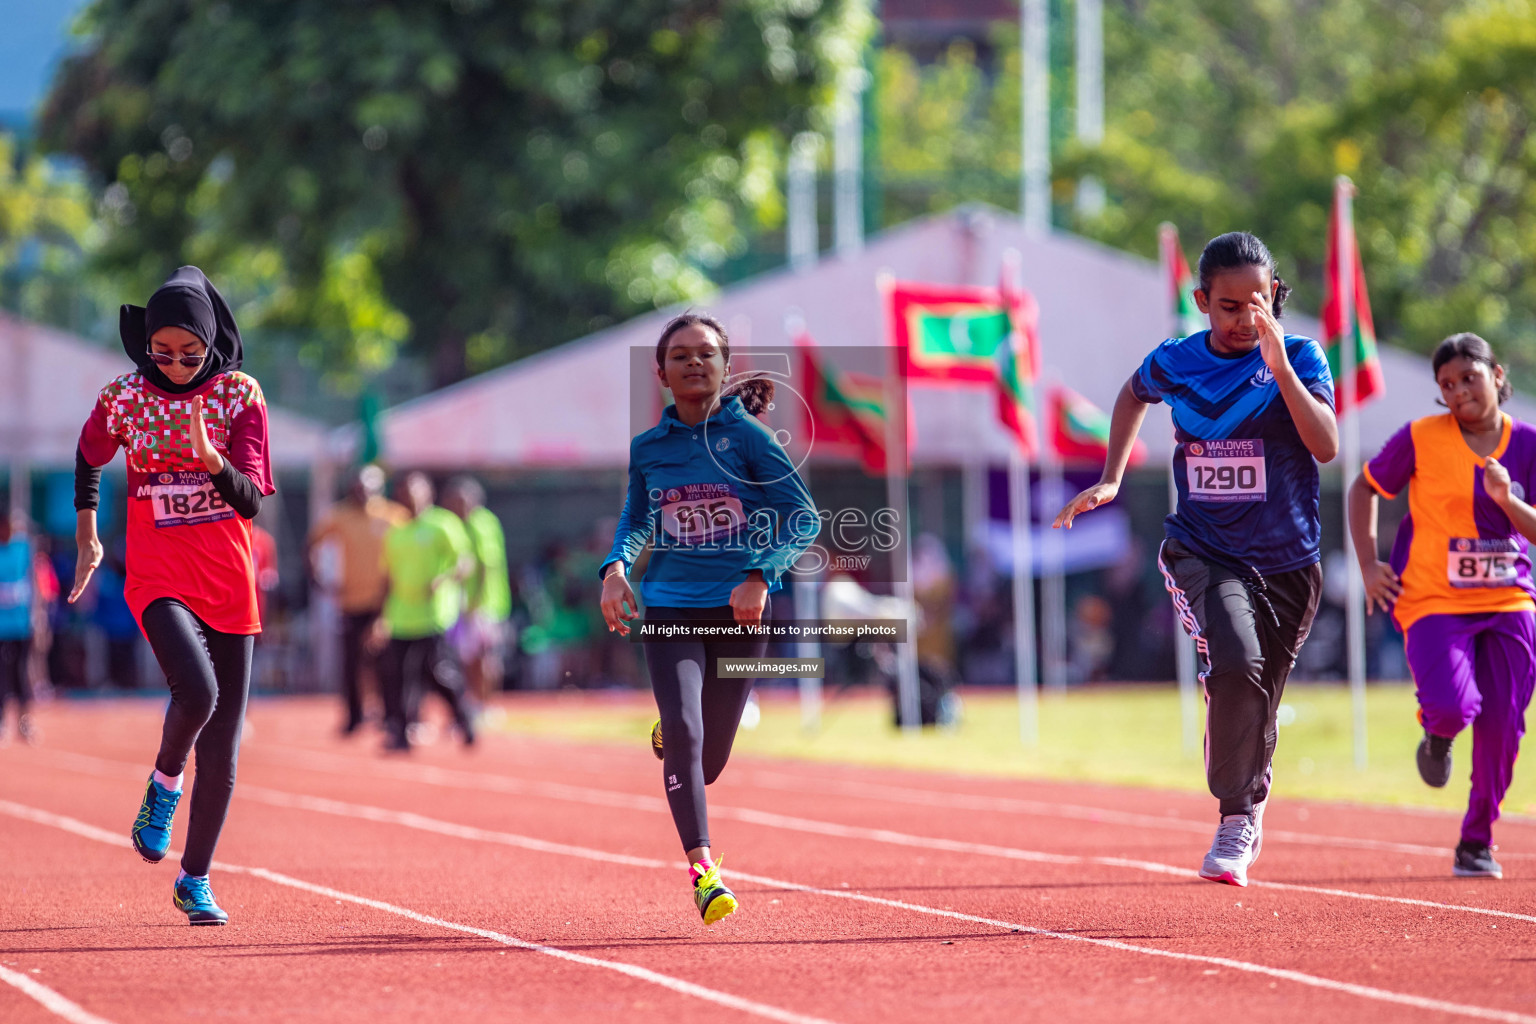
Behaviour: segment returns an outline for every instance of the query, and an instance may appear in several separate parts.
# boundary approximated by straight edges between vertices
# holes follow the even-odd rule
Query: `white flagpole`
[[[906,642],[894,644],[898,670],[897,710],[901,729],[909,735],[916,735],[922,728],[918,668],[916,653],[917,628],[912,570],[912,545],[910,509],[908,499],[906,449],[905,445],[907,409],[902,384],[905,378],[899,367],[892,367],[885,380],[886,415],[886,464],[887,504],[900,522],[900,550],[892,553],[896,561],[894,593],[902,602],[907,631]],[[883,270],[876,276],[883,309],[889,315],[889,294],[894,285],[894,275],[888,270]],[[900,353],[892,348],[892,359],[903,358]],[[886,324],[889,338],[891,325]]]
[[[1049,55],[1047,0],[1021,0],[1022,155],[1021,209],[1026,232],[1039,235],[1049,232],[1051,217],[1050,198]]]
[[[1035,650],[1033,567],[1033,548],[1029,465],[1015,445],[1009,461],[1010,523],[1012,547],[1015,666],[1019,708],[1021,741],[1028,748],[1038,747],[1039,739],[1038,684],[1036,673]]]
[[[1078,140],[1086,145],[1095,146],[1102,143],[1104,135],[1104,72],[1102,0],[1076,0],[1076,131]],[[1104,185],[1096,177],[1086,176],[1079,181],[1077,195],[1077,209],[1080,214],[1091,217],[1101,213],[1105,204]]]
[[[1359,418],[1355,392],[1356,359],[1355,338],[1355,271],[1357,254],[1352,212],[1353,184],[1346,176],[1336,178],[1336,211],[1339,233],[1336,250],[1341,318],[1344,333],[1340,340],[1340,367],[1342,380],[1336,383],[1341,431],[1341,498],[1344,514],[1344,550],[1348,567],[1346,599],[1346,629],[1349,684],[1352,704],[1354,763],[1357,770],[1364,771],[1368,765],[1368,743],[1366,707],[1363,580],[1355,568],[1356,560],[1348,525],[1348,493],[1359,468],[1361,443]]]
[[[1064,531],[1052,529],[1043,531],[1041,556],[1042,646],[1042,672],[1045,689],[1055,693],[1065,693],[1067,686],[1067,623],[1064,560]],[[1060,458],[1053,451],[1042,430],[1041,444],[1042,506],[1050,515],[1065,504],[1063,468]]]
[[[802,677],[798,682],[802,730],[808,733],[818,733],[821,724],[822,678]],[[793,600],[796,620],[807,622],[819,619],[819,582],[801,575],[793,583]],[[785,332],[791,346],[804,329],[804,322],[799,313],[790,310],[784,318]],[[820,657],[822,653],[820,641],[803,639],[796,643],[796,657],[807,659]],[[807,419],[811,415],[807,409]]]

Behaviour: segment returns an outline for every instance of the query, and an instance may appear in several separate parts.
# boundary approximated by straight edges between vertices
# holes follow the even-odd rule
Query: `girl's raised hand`
[[[1253,313],[1256,328],[1259,334],[1259,341],[1262,358],[1272,373],[1278,375],[1290,366],[1284,342],[1284,332],[1272,312],[1269,298],[1257,290],[1250,299],[1249,308]]]
[[[218,473],[223,467],[224,459],[214,447],[207,432],[204,416],[204,398],[199,396],[192,401],[191,440],[194,452],[203,463],[210,473]]]
[[[1496,503],[1503,505],[1509,500],[1510,494],[1511,480],[1508,469],[1490,455],[1485,462],[1483,480],[1485,491]]]

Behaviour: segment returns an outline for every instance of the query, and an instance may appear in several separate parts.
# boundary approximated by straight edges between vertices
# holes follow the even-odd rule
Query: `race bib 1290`
[[[689,545],[711,543],[726,539],[745,525],[744,507],[729,483],[713,484],[691,484],[665,489],[661,496],[662,527],[675,543]]]
[[[233,517],[235,513],[212,483],[208,472],[163,472],[149,474],[146,485],[156,527],[167,527],[212,522]]]
[[[1189,499],[1211,502],[1266,501],[1267,483],[1263,443],[1259,440],[1226,439],[1188,442],[1184,445]]]
[[[1513,538],[1486,539],[1478,538],[1452,538],[1449,543],[1447,570],[1447,581],[1454,588],[1481,588],[1510,586],[1516,584],[1519,568],[1517,560],[1521,549]]]

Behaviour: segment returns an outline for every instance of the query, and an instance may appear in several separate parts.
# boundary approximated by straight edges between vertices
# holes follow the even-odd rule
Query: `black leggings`
[[[1239,574],[1231,568],[1202,559],[1176,539],[1169,539],[1163,545],[1158,559],[1181,622],[1195,640],[1204,663],[1202,675],[1207,707],[1205,754],[1208,784],[1222,815],[1250,813],[1268,798],[1277,736],[1277,714],[1288,676],[1316,615],[1323,576],[1320,564],[1266,577]]]
[[[254,636],[219,632],[207,626],[180,601],[164,597],[151,603],[141,616],[144,632],[168,681],[171,694],[155,768],[166,776],[182,775],[192,750],[196,749],[196,771],[185,850],[180,867],[190,875],[207,875],[228,809],[235,781],[238,751],[247,700]]]
[[[385,711],[386,728],[392,740],[403,747],[407,742],[407,725],[417,721],[423,688],[430,688],[444,699],[465,739],[472,742],[473,724],[465,696],[466,683],[456,654],[442,634],[419,638],[392,638],[377,663]]]
[[[29,660],[32,640],[28,638],[0,640],[0,727],[3,727],[5,707],[9,698],[14,696],[17,702],[19,715],[27,714],[30,702]]]
[[[704,787],[718,779],[728,760],[739,723],[754,680],[717,677],[717,658],[762,657],[766,649],[766,638],[716,641],[688,640],[646,641],[645,656],[661,720],[663,744],[663,774],[668,802],[685,852],[710,844]],[[646,621],[731,622],[734,614],[730,608],[677,608],[651,607],[646,610]]]

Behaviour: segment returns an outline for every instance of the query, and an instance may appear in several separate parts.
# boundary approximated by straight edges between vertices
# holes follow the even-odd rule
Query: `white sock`
[[[153,774],[154,781],[164,789],[175,792],[181,792],[183,788],[184,773],[173,776],[166,775],[156,769]]]

